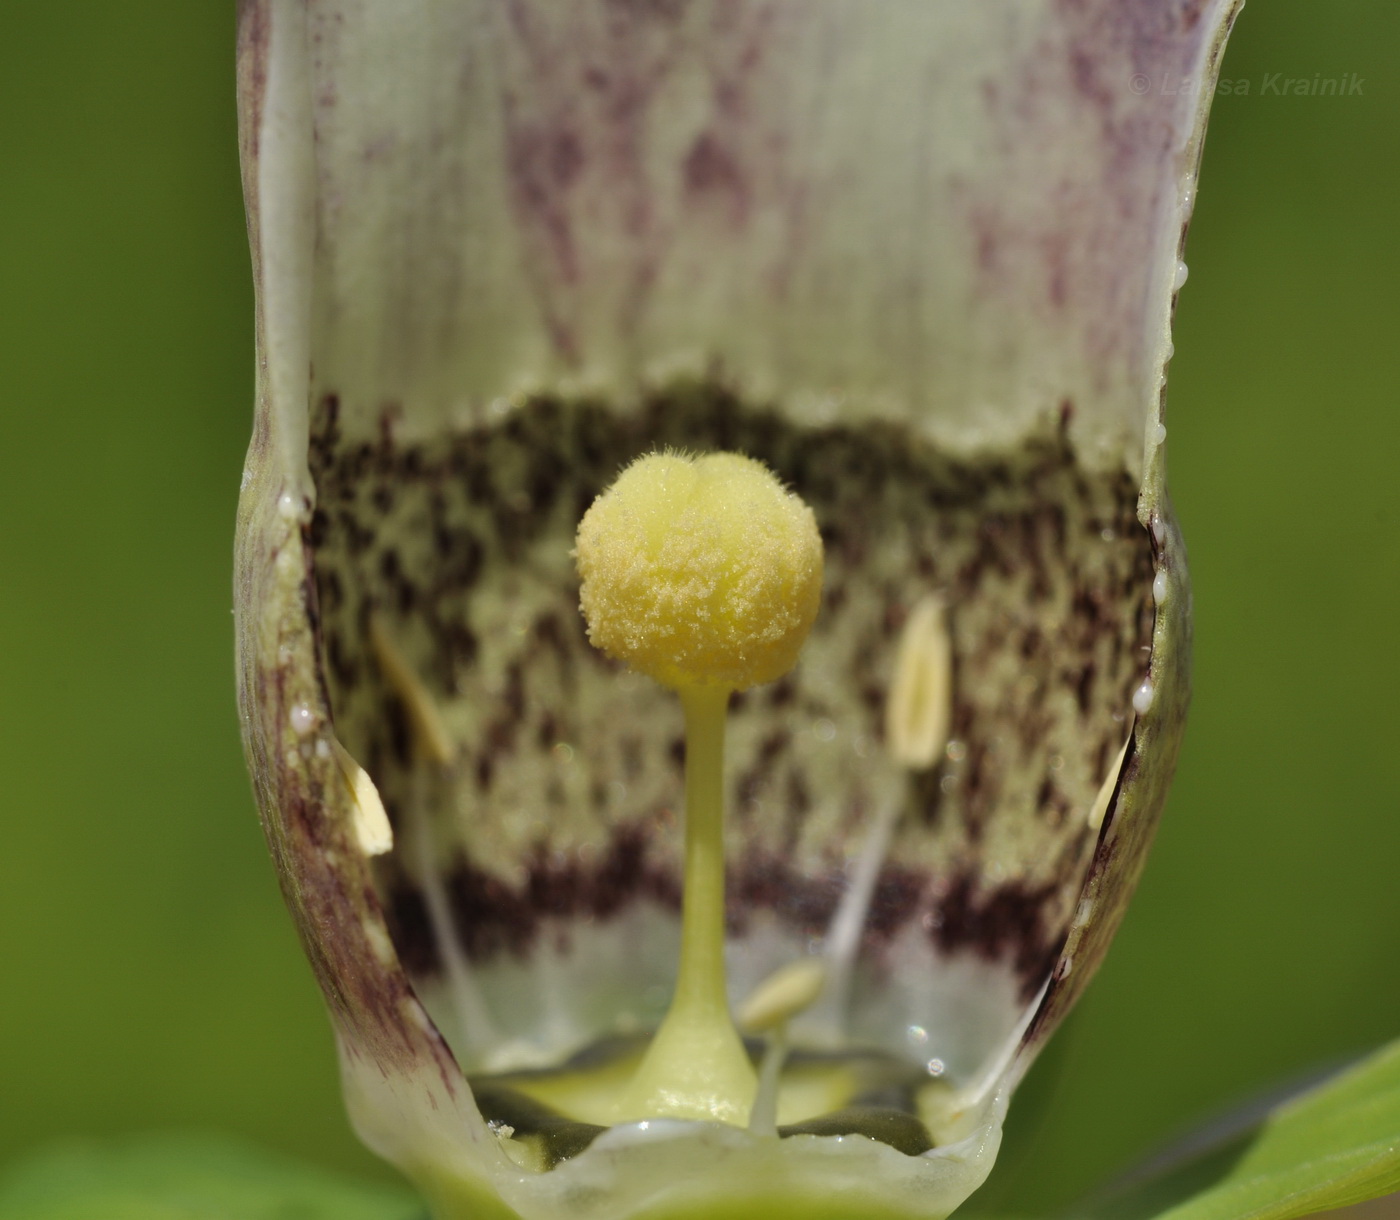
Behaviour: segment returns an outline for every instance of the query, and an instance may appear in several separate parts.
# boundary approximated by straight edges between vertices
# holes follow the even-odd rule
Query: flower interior
[[[581,1153],[607,1127],[661,1117],[717,1120],[781,1135],[862,1135],[913,1155],[960,1137],[962,1117],[1007,1063],[1083,909],[1080,898],[1138,710],[1153,636],[1154,535],[1137,520],[1137,481],[1082,466],[1068,438],[1069,401],[1016,445],[953,457],[899,424],[805,424],[732,394],[718,378],[679,381],[635,404],[539,395],[500,401],[460,430],[423,437],[401,429],[394,408],[348,407],[330,386],[318,398],[310,453],[317,505],[309,530],[326,683],[338,739],[372,779],[393,829],[393,849],[375,859],[374,880],[399,960],[470,1081],[480,1110],[518,1165],[544,1172]],[[821,605],[797,664],[769,680],[681,678],[653,659],[664,686],[590,644],[573,552],[580,519],[621,470],[641,454],[736,452],[758,460],[810,508],[825,553]],[[708,875],[685,831],[707,801],[711,830]]]
[[[236,617],[244,743],[284,891],[333,1018],[351,1122],[448,1217],[939,1219],[962,1202],[991,1169],[1010,1092],[1101,961],[1131,894],[1166,795],[1188,703],[1190,587],[1166,489],[1164,391],[1171,323],[1212,81],[1237,0],[880,0],[394,0],[246,0],[240,7],[240,133],[257,288],[258,408],[240,505]],[[744,596],[744,639],[775,644],[772,672],[738,673],[700,636],[655,571],[590,625],[586,513],[639,457],[670,454],[751,458],[808,509],[822,548],[821,595],[800,653],[787,627],[807,621],[807,593]],[[734,555],[764,555],[766,516],[737,497],[701,515],[741,525]],[[667,629],[638,652],[629,641],[644,620]]]

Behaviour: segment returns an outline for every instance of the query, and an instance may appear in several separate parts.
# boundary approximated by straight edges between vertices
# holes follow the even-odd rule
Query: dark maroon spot
[[[827,876],[811,879],[797,871],[789,861],[779,856],[764,854],[746,858],[731,869],[727,899],[727,921],[731,935],[743,935],[749,915],[756,910],[765,909],[774,913],[788,926],[806,935],[815,936],[824,933],[840,901],[841,883],[838,878]]]
[[[1032,996],[1044,981],[1061,939],[1046,924],[1046,906],[1056,898],[1059,887],[1050,883],[1030,890],[1017,882],[984,892],[977,877],[965,874],[956,878],[938,905],[938,917],[930,933],[942,952],[970,951],[992,961],[1010,958],[1028,994]]]
[[[714,134],[704,133],[697,138],[683,162],[683,178],[687,190],[695,195],[722,194],[728,197],[734,207],[742,207],[745,193],[742,173],[735,159]]]
[[[876,947],[889,941],[914,915],[929,881],[928,876],[896,865],[887,864],[881,871],[872,896],[865,929],[865,941]]]

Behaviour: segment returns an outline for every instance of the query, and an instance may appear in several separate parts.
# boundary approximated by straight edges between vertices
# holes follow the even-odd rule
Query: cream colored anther
[[[814,958],[804,958],[782,966],[756,987],[736,1013],[736,1022],[740,1029],[749,1034],[766,1033],[786,1023],[812,1005],[820,995],[827,982],[828,970],[825,962]]]
[[[922,770],[932,766],[947,744],[952,715],[952,651],[945,604],[937,596],[926,596],[915,605],[908,617],[900,641],[892,683],[887,697],[885,729],[887,747],[894,760],[910,770]]]
[[[749,1034],[768,1034],[768,1044],[761,1063],[757,1088],[749,1118],[749,1129],[754,1135],[777,1135],[777,1116],[782,1069],[788,1053],[787,1026],[791,1018],[810,1008],[827,985],[828,971],[824,961],[806,957],[781,967],[754,989],[737,1014],[738,1028]]]
[[[814,1021],[834,1032],[844,1029],[850,1005],[853,970],[878,877],[896,825],[906,805],[908,773],[933,767],[945,749],[952,721],[952,649],[943,600],[930,594],[917,602],[909,614],[897,647],[894,671],[885,706],[885,736],[888,753],[902,769],[900,788],[878,807],[850,874],[850,879],[825,937],[825,952],[830,978]]]
[[[407,712],[415,746],[421,756],[442,766],[449,766],[456,756],[456,746],[437,706],[423,683],[387,632],[378,616],[371,616],[369,624],[369,642],[377,663],[386,681],[403,703]]]
[[[1088,817],[1088,827],[1095,831],[1100,828],[1107,813],[1117,787],[1117,783],[1132,736],[1131,732],[1112,763],[1090,810]]]
[[[332,738],[331,746],[352,798],[352,827],[361,850],[367,855],[382,855],[393,849],[393,834],[383,803],[370,776],[338,741]]]

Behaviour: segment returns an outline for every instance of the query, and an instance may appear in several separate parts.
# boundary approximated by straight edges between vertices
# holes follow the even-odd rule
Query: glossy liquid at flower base
[[[879,1140],[911,1156],[935,1146],[922,1114],[935,1114],[953,1093],[953,1082],[930,1080],[927,1069],[885,1053],[797,1051],[788,1054],[782,1076],[777,1107],[779,1136],[856,1134]],[[605,1039],[572,1057],[559,1068],[471,1077],[471,1087],[486,1120],[522,1166],[545,1170],[580,1152],[608,1127],[615,1096],[631,1078],[649,1039],[638,1037]],[[745,1043],[756,1071],[760,1067],[765,1048],[761,1040],[750,1039]]]

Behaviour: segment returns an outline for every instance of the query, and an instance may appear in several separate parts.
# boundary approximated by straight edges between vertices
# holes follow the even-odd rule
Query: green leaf
[[[71,1144],[45,1152],[0,1174],[0,1220],[427,1220],[426,1208],[406,1190],[356,1182],[228,1140],[209,1137],[145,1137],[117,1144]]]
[[[1190,1161],[1175,1161],[1170,1167],[1079,1211],[1098,1220],[1133,1220],[1154,1215],[1158,1220],[1283,1220],[1348,1205],[1400,1190],[1400,1044],[1399,1040],[1320,1085],[1270,1110],[1260,1123],[1198,1151]]]

